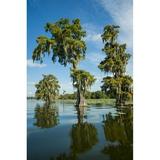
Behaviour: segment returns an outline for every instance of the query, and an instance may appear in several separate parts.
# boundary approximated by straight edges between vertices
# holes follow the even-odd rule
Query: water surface
[[[117,110],[115,107],[107,105],[90,105],[86,107],[76,108],[73,104],[69,104],[61,102],[58,102],[50,107],[47,107],[43,102],[34,100],[28,100],[27,111],[27,159],[30,160],[132,160],[132,153],[133,155],[132,146],[133,137],[132,120],[132,114],[131,109],[126,108],[122,110]]]

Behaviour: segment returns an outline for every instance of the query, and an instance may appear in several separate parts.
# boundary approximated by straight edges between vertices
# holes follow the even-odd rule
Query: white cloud
[[[95,64],[96,65],[97,65],[104,59],[105,55],[101,53],[95,53],[97,52],[93,53],[95,52],[88,54],[87,53],[86,59]]]
[[[85,40],[88,41],[96,42],[99,41],[97,42],[101,41],[101,34],[95,33],[89,33],[86,38]]]
[[[84,38],[87,42],[91,42],[95,44],[95,46],[99,47],[102,46],[101,32],[99,31],[101,31],[99,27],[90,23],[85,23],[87,24],[83,24],[84,30],[85,30],[87,34],[85,38]]]
[[[97,2],[101,4],[104,9],[109,13],[113,20],[115,24],[120,26],[120,41],[124,43],[127,43],[128,48],[132,49],[133,47],[132,41],[133,37],[133,9],[132,0],[97,0]]]
[[[35,62],[34,61],[34,64],[32,59],[28,59],[27,62],[27,66],[30,67],[35,67],[40,68],[48,66],[46,64],[42,64]]]

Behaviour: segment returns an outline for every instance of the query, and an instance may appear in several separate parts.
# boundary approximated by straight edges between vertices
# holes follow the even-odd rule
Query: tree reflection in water
[[[70,132],[71,140],[71,144],[70,148],[71,150],[69,154],[67,155],[66,153],[60,154],[54,159],[54,158],[49,159],[52,160],[77,160],[78,158],[78,154],[83,153],[89,150],[97,143],[98,143],[97,130],[95,126],[93,124],[86,122],[82,121],[84,120],[84,107],[76,107],[77,113],[77,118],[78,122],[77,123],[72,125],[71,134]]]
[[[81,153],[90,150],[98,141],[97,134],[97,130],[93,124],[87,122],[83,122],[84,114],[84,107],[77,107],[77,117],[78,121],[77,124],[73,124],[72,126],[71,135],[72,142],[71,147],[72,152],[75,153]]]
[[[53,105],[48,105],[44,104],[41,108],[38,104],[37,107],[35,109],[35,116],[36,122],[33,124],[36,125],[37,127],[44,128],[50,128],[55,126],[59,124],[58,112],[55,106]]]
[[[128,109],[126,108],[122,110],[120,110],[121,115],[120,113],[118,116],[113,117],[111,113],[107,114],[104,118],[103,123],[104,132],[106,140],[110,142],[108,146],[105,146],[102,152],[110,156],[111,160],[132,160],[133,158],[133,145],[132,147],[133,141],[133,114],[132,109]]]

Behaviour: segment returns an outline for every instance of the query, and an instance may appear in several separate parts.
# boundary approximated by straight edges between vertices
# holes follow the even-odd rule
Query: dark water
[[[62,102],[58,102],[54,105],[48,108],[42,102],[34,100],[28,100],[27,115],[27,160],[133,160],[133,146],[132,148],[133,135],[132,110],[126,108],[122,110],[118,110],[114,107],[106,105],[107,106],[101,106],[91,105],[87,107],[78,109],[72,104],[63,104]]]

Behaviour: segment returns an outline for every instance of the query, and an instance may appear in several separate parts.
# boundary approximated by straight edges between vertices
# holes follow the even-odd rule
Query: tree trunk
[[[81,90],[77,89],[77,97],[76,106],[86,106],[86,101],[83,95],[80,91]]]
[[[79,124],[83,123],[84,109],[84,107],[82,106],[76,107],[77,109],[77,116],[78,122]]]
[[[121,107],[123,104],[122,103],[121,90],[121,85],[119,83],[117,90],[116,102],[116,106],[119,107]]]

